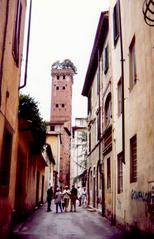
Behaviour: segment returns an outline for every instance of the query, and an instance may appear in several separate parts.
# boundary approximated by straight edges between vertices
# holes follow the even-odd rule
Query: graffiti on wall
[[[133,200],[147,202],[148,206],[150,212],[154,213],[154,183],[151,183],[149,189],[151,189],[147,192],[138,191],[134,190],[131,191],[131,199]]]
[[[148,201],[149,195],[149,193],[147,192],[145,192],[133,190],[131,192],[131,198],[132,200],[143,201]]]

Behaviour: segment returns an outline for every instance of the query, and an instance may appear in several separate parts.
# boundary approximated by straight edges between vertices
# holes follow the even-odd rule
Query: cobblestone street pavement
[[[14,236],[11,237],[11,239],[17,238],[17,239],[21,238],[26,239],[121,239],[122,235],[118,229],[110,225],[107,219],[104,218],[96,212],[92,212],[82,208],[77,207],[77,212],[73,212],[55,213],[55,205],[53,205],[53,209],[50,213],[46,211],[46,204],[44,206],[35,211],[35,212],[26,222],[19,225],[14,229]]]

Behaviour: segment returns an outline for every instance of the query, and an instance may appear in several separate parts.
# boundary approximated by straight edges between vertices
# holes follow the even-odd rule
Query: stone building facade
[[[154,130],[153,126],[154,106],[154,101],[152,96],[154,88],[154,67],[154,53],[153,49],[154,35],[154,29],[146,24],[144,20],[144,16],[142,12],[144,1],[110,1],[110,30],[112,69],[112,80],[113,84],[112,91],[113,99],[112,97],[113,106],[112,110],[113,124],[113,142],[114,154],[113,169],[116,169],[116,176],[115,180],[113,208],[114,208],[113,215],[115,215],[117,223],[127,226],[134,226],[139,228],[144,231],[150,231],[154,232],[154,197],[152,196],[154,188],[154,162],[153,158],[154,152]]]
[[[88,129],[89,137],[88,170],[88,181],[89,205],[101,209],[104,216],[108,217],[111,222],[124,228],[128,229],[136,227],[145,232],[154,232],[154,163],[153,156],[154,152],[153,141],[154,132],[153,127],[154,103],[152,94],[154,86],[153,82],[154,74],[154,53],[153,49],[154,35],[154,28],[145,23],[145,17],[142,10],[146,1],[111,0],[108,15],[105,24],[101,26],[106,13],[102,13],[99,21],[95,39],[83,88],[82,94],[88,97]],[[97,120],[100,115],[100,119]]]
[[[110,75],[109,64],[105,63],[104,58],[108,52],[109,47],[108,36],[108,12],[101,13],[91,55],[83,88],[82,94],[88,97],[88,146],[87,169],[87,176],[88,198],[88,203],[92,206],[98,208],[104,216],[106,210],[110,216],[111,212],[111,199],[110,190],[111,184],[107,186],[105,185],[107,176],[104,171],[107,166],[107,160],[111,158],[112,148],[112,141],[111,137],[112,133],[112,122],[110,117],[111,83]],[[103,70],[106,65],[106,71]],[[106,112],[104,111],[106,106]]]
[[[13,211],[15,199],[15,181],[16,177],[17,155],[17,141],[18,119],[18,101],[19,99],[18,94],[18,90],[20,83],[21,65],[23,44],[24,32],[25,17],[26,9],[27,5],[25,0],[15,1],[17,0],[5,1],[0,1],[0,14],[1,18],[0,23],[0,87],[0,212],[0,238],[6,238],[11,229]]]

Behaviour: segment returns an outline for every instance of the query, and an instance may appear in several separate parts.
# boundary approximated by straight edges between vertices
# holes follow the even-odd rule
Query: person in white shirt
[[[67,212],[69,204],[70,198],[70,196],[71,194],[69,189],[68,186],[65,186],[65,188],[63,192],[63,196],[64,204],[65,212]]]

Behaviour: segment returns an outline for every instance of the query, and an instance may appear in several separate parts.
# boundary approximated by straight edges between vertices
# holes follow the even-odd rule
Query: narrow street
[[[11,236],[11,239],[19,238],[28,239],[80,239],[119,239],[123,238],[121,232],[116,228],[110,225],[108,221],[96,212],[92,211],[88,211],[88,210],[77,206],[77,212],[68,212],[60,213],[56,214],[55,209],[55,205],[52,205],[52,211],[47,213],[46,208],[46,203],[43,207],[35,211],[35,212],[26,222],[19,225],[14,229],[14,236]]]

